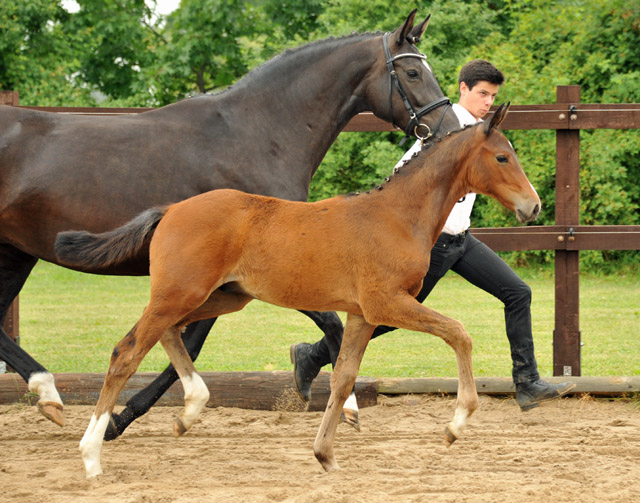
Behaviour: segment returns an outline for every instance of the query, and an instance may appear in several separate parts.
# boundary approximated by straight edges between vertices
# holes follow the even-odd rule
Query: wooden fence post
[[[555,328],[553,334],[553,376],[581,376],[580,357],[579,300],[579,250],[555,250]],[[574,240],[571,230],[579,225],[579,209],[580,129],[570,129],[572,122],[577,119],[577,112],[570,107],[580,102],[580,86],[558,86],[557,91],[557,104],[566,104],[567,129],[557,129],[556,134],[556,194],[555,223],[566,228],[565,234],[557,239]]]
[[[17,296],[9,308],[3,324],[3,328],[9,337],[17,343],[19,343],[19,311],[18,298]],[[18,106],[19,100],[19,94],[15,91],[0,91],[0,105]]]
[[[4,91],[0,90],[0,105],[18,106],[19,96],[18,92],[14,91]]]

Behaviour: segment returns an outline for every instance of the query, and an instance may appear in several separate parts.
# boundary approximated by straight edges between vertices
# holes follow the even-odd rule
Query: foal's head
[[[472,191],[484,194],[493,197],[506,207],[515,212],[519,222],[529,222],[536,219],[540,211],[540,199],[521,167],[516,154],[511,144],[503,134],[496,129],[508,113],[509,104],[502,104],[490,120],[478,125],[471,141],[478,142],[479,150],[473,149],[476,154],[469,165],[468,174],[468,181]]]

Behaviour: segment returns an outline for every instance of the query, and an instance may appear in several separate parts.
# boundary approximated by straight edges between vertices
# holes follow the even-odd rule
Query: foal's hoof
[[[315,456],[320,463],[324,470],[328,473],[330,473],[334,471],[339,470],[339,466],[335,460],[335,458],[331,456],[331,457],[326,456],[318,452],[314,452]]]
[[[360,426],[358,412],[357,410],[347,409],[343,409],[341,416],[341,420],[350,426],[352,426],[356,431],[360,432]]]
[[[446,447],[450,447],[457,439],[456,435],[450,430],[448,426],[446,426],[444,431],[445,435],[445,445]]]
[[[187,429],[179,417],[176,417],[174,421],[173,432],[175,438],[179,437],[186,433]]]
[[[47,402],[39,401],[37,405],[39,412],[45,417],[56,424],[62,427],[64,426],[63,405],[56,402]]]

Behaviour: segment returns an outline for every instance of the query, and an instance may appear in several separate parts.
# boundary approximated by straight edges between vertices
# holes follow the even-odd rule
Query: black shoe
[[[306,402],[311,401],[311,384],[320,371],[321,367],[314,363],[309,356],[311,345],[307,343],[291,344],[290,351],[290,357],[291,361],[294,365],[294,381],[296,389],[301,398]]]
[[[516,384],[516,399],[522,411],[527,411],[538,406],[542,402],[558,398],[566,394],[575,387],[575,383],[567,382],[556,384],[548,383],[539,379],[535,381]]]

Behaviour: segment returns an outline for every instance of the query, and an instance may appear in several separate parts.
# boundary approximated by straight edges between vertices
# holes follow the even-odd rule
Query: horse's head
[[[537,193],[527,178],[521,166],[512,145],[502,133],[497,130],[498,125],[503,121],[509,110],[509,104],[501,104],[491,119],[477,126],[473,140],[479,143],[479,150],[474,150],[478,154],[471,159],[468,179],[473,191],[493,197],[507,208],[515,212],[519,222],[529,222],[536,219],[540,211],[540,200]]]
[[[416,47],[427,27],[430,15],[421,23],[414,26],[416,10],[413,10],[403,24],[391,33],[384,34],[379,50],[383,58],[376,61],[374,72],[376,82],[368,94],[369,107],[377,116],[392,123],[397,127],[404,130],[407,135],[427,138],[438,133],[442,135],[459,128],[459,122],[451,108],[451,102],[444,95],[424,55],[420,53]]]

